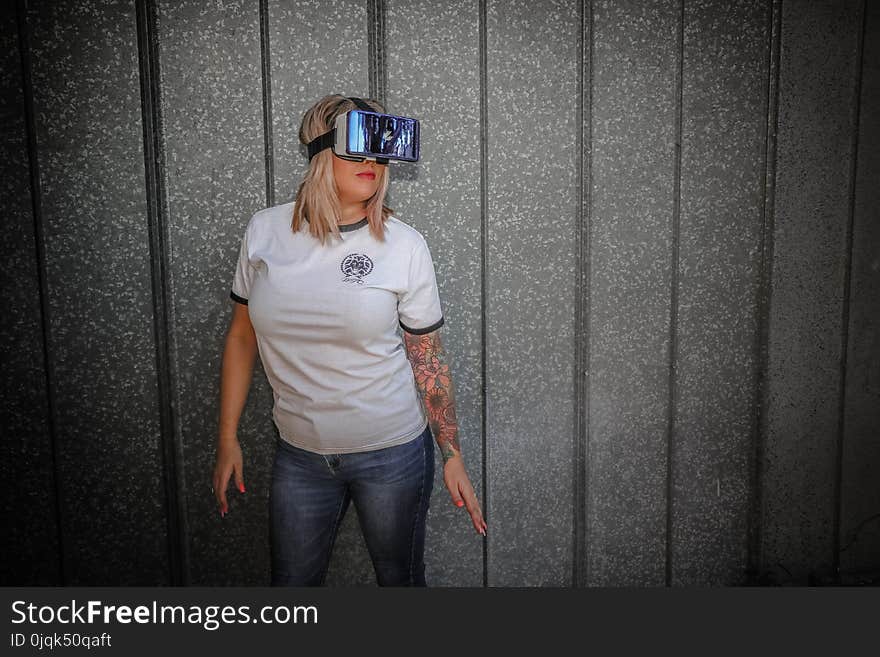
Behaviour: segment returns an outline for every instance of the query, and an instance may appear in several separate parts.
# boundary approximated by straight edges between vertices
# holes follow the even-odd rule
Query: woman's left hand
[[[457,455],[449,458],[444,465],[444,482],[451,495],[453,503],[459,507],[465,506],[471,517],[472,522],[477,532],[485,536],[487,525],[483,517],[481,509],[474,490],[467,475],[461,456]]]

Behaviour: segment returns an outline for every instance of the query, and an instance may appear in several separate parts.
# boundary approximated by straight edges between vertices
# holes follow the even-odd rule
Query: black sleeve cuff
[[[444,318],[441,316],[440,320],[434,324],[428,327],[416,329],[408,327],[399,321],[400,327],[405,331],[411,334],[416,335],[421,335],[429,333],[441,327],[444,323]]]
[[[230,297],[236,302],[244,305],[248,305],[248,299],[246,299],[235,294],[234,292],[230,291]]]

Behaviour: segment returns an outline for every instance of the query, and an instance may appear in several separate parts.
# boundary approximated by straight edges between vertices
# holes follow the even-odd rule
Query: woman
[[[331,147],[314,153],[294,202],[256,212],[247,225],[231,290],[234,308],[223,356],[219,432],[213,487],[222,517],[229,511],[225,492],[231,476],[243,494],[242,455],[236,433],[258,351],[274,394],[273,418],[278,430],[270,496],[272,585],[323,585],[338,527],[351,501],[355,506],[379,585],[425,586],[423,554],[426,516],[434,480],[434,438],[442,455],[444,480],[455,506],[466,508],[476,531],[484,536],[487,527],[462,461],[449,366],[437,332],[443,321],[432,260],[423,236],[395,217],[384,204],[388,183],[388,164],[339,157]],[[331,130],[337,116],[365,103],[376,112],[385,111],[377,102],[327,95],[305,113],[298,137],[306,145]]]

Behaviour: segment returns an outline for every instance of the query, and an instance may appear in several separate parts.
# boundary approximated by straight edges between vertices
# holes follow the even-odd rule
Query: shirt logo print
[[[362,278],[369,274],[373,269],[373,262],[367,255],[355,253],[346,256],[341,263],[341,269],[345,276],[342,282],[351,283],[364,284]]]

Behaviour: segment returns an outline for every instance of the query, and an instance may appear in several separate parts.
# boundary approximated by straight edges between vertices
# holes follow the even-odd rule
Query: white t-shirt
[[[251,217],[243,237],[231,292],[232,299],[248,306],[263,366],[274,394],[273,418],[282,439],[303,449],[323,454],[367,451],[405,443],[419,436],[428,424],[398,327],[414,335],[434,331],[444,323],[431,254],[421,233],[394,217],[387,218],[384,244],[371,236],[366,218],[340,228],[342,240],[331,235],[324,245],[310,234],[306,223],[295,235],[291,229],[293,202],[258,211]]]

